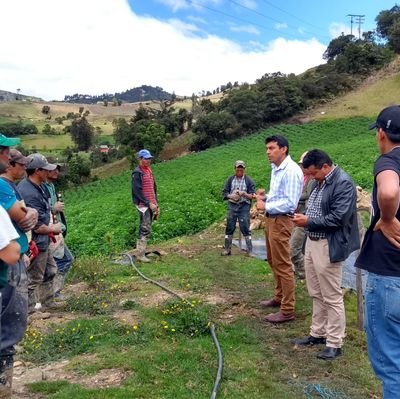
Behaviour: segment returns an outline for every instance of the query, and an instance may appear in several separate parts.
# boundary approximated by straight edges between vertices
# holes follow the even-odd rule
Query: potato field
[[[296,161],[304,151],[314,148],[319,148],[327,152],[333,160],[352,176],[357,184],[370,190],[372,186],[372,164],[378,155],[374,133],[368,130],[369,119],[361,117],[340,120],[317,122],[300,125],[278,125],[229,144],[166,162],[152,165],[158,187],[158,194],[161,212],[159,220],[154,224],[152,241],[156,242],[201,231],[214,222],[223,219],[226,207],[221,196],[223,185],[227,177],[233,173],[233,162],[239,158],[247,163],[247,174],[255,180],[257,187],[268,187],[270,167],[265,155],[264,137],[275,134],[282,134],[288,138],[290,145],[290,153]],[[76,189],[67,191],[64,196],[69,229],[67,240],[72,249],[77,255],[102,254],[112,254],[133,246],[137,236],[138,216],[131,199],[131,171],[126,171],[119,175],[98,181]]]

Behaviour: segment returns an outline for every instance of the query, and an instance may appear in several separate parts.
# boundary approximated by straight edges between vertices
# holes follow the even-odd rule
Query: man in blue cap
[[[355,266],[368,271],[365,300],[365,317],[369,359],[376,374],[383,384],[383,398],[388,399],[399,398],[400,363],[400,247],[400,106],[395,105],[386,108],[381,111],[376,121],[370,128],[376,130],[376,139],[380,154],[374,165],[374,183],[372,197],[372,218],[370,226],[367,231]]]
[[[139,160],[139,164],[132,173],[132,198],[135,205],[139,212],[140,223],[139,226],[139,237],[136,249],[137,254],[136,259],[142,262],[150,262],[150,259],[146,257],[146,253],[147,241],[150,237],[153,218],[157,218],[159,213],[159,209],[157,197],[157,186],[150,166],[153,158],[152,154],[146,149],[142,149],[137,154]]]

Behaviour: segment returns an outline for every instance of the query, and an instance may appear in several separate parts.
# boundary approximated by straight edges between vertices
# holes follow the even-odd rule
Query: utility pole
[[[346,15],[349,17],[350,17],[351,29],[351,35],[353,35],[353,22],[358,23],[358,30],[359,40],[361,37],[361,26],[363,22],[364,24],[365,19],[365,15],[351,14]]]

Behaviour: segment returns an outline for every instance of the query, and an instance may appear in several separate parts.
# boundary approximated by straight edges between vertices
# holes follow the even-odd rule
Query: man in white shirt
[[[275,288],[274,297],[261,302],[260,305],[265,308],[281,308],[278,312],[267,315],[265,321],[272,323],[281,323],[290,321],[295,319],[295,282],[290,253],[290,246],[289,242],[293,227],[292,217],[298,205],[303,186],[303,172],[297,163],[292,160],[289,154],[289,143],[285,137],[278,135],[267,137],[265,141],[267,157],[272,166],[270,189],[266,197],[266,218],[265,229],[267,259],[273,273],[275,281]]]

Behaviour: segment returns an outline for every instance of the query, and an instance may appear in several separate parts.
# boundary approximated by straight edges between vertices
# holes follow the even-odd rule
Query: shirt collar
[[[282,169],[285,169],[289,162],[292,161],[290,154],[289,156],[288,154],[279,166],[276,166],[273,162],[271,165],[272,169],[275,171]]]

